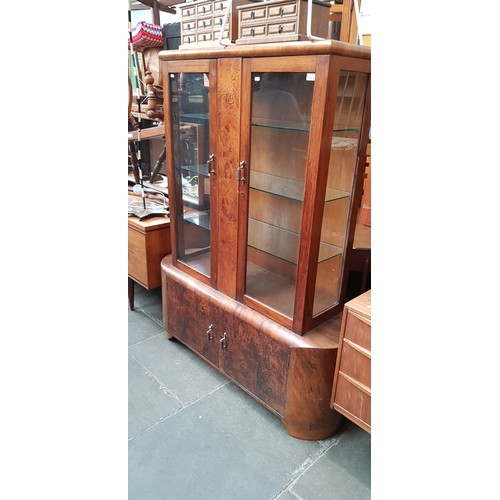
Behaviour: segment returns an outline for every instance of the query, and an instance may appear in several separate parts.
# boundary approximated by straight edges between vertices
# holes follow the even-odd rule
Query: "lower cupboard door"
[[[289,364],[289,348],[242,322],[227,316],[221,344],[221,367],[226,374],[271,408],[282,416],[284,408],[286,395],[286,383]]]

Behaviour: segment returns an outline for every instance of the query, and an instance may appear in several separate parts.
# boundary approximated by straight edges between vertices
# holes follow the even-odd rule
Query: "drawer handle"
[[[280,7],[279,10],[280,17],[283,17],[284,13],[284,8],[282,7]]]
[[[188,22],[187,27],[187,29],[190,30],[191,28],[190,24]]]
[[[223,349],[227,348],[227,334],[225,331],[223,334],[223,337],[220,338],[220,342],[221,346]]]
[[[222,1],[220,4],[220,10],[222,11],[224,8]]]
[[[205,6],[202,7],[202,12],[205,13]]]
[[[206,23],[204,19],[203,21],[203,27],[205,28],[206,27]]]
[[[223,23],[223,22],[222,18],[219,18],[219,24],[222,25]]]
[[[206,332],[208,340],[213,340],[213,331],[214,325],[212,324],[210,324]]]
[[[254,28],[251,28],[250,32],[251,36],[254,36],[255,34],[255,32]]]
[[[279,33],[282,33],[283,31],[283,26],[281,25],[279,25],[278,30]]]
[[[204,33],[203,38],[203,40],[206,41],[206,36]]]
[[[253,10],[250,14],[251,19],[255,19],[255,13]]]

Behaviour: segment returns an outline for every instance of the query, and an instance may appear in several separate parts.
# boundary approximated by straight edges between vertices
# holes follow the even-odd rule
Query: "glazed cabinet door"
[[[240,295],[245,303],[290,328],[294,318],[297,293],[299,286],[299,261],[302,225],[305,211],[306,183],[310,142],[311,113],[315,83],[316,58],[304,56],[291,58],[283,57],[245,60],[242,87],[244,95],[242,116],[247,118],[242,124],[243,141],[246,146],[242,172],[247,188],[243,194],[247,197],[245,205],[246,213],[240,218],[242,251],[246,258],[241,270]]]
[[[240,189],[245,202],[239,205],[246,211],[240,215],[240,254],[244,256],[239,278],[239,298],[246,304],[301,335],[325,319],[325,313],[332,315],[341,310],[343,273],[348,245],[354,229],[352,218],[361,132],[365,109],[368,73],[343,70],[335,58],[328,56],[297,56],[293,57],[255,58],[244,61],[242,83],[242,144],[247,146],[243,150],[239,178],[243,179],[246,189]]]
[[[205,61],[190,61],[182,63],[173,60],[165,65],[166,112],[167,164],[169,183],[169,196],[171,216],[171,223],[173,227],[173,258],[179,266],[205,283],[211,284],[215,282],[216,254],[213,248],[215,220],[215,144],[212,119],[214,115],[216,78],[212,63]]]

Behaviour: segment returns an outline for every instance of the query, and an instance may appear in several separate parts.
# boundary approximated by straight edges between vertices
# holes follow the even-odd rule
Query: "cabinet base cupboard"
[[[288,434],[303,439],[324,439],[335,433],[342,417],[330,405],[341,318],[347,287],[347,272],[354,235],[356,213],[361,201],[364,161],[370,126],[370,48],[327,40],[323,41],[273,43],[167,51],[160,52],[164,76],[166,157],[170,204],[172,260],[162,262],[164,322],[168,338],[178,339],[283,420]]]

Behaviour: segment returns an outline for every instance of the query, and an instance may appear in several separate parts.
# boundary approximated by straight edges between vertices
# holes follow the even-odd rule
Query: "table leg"
[[[128,294],[129,304],[130,310],[134,311],[134,280],[129,277],[128,280]]]

